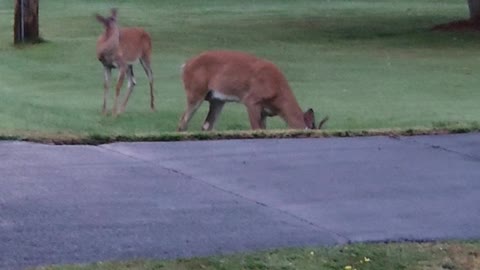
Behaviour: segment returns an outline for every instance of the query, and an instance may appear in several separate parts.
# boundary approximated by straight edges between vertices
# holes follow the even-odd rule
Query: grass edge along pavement
[[[36,270],[105,270],[116,269],[120,270],[129,269],[143,270],[152,269],[179,270],[208,269],[277,269],[289,270],[298,269],[355,270],[422,269],[426,270],[441,269],[458,269],[471,270],[480,269],[480,241],[450,241],[448,242],[430,242],[416,243],[412,242],[396,243],[365,243],[340,246],[316,248],[290,248],[207,257],[200,257],[187,259],[167,260],[137,260],[118,262],[99,262],[91,264],[56,266],[32,268]]]
[[[147,142],[184,141],[193,140],[197,141],[208,140],[251,139],[272,139],[295,138],[316,138],[339,137],[387,136],[392,137],[405,136],[428,135],[457,134],[476,132],[480,132],[480,126],[477,122],[470,125],[452,125],[447,127],[437,128],[431,128],[383,129],[355,130],[255,130],[233,131],[217,131],[205,132],[201,131],[183,132],[164,132],[155,134],[117,135],[91,134],[85,134],[81,135],[66,132],[58,133],[45,133],[19,132],[8,134],[0,134],[0,140],[8,141],[15,140],[48,144],[67,145],[76,145],[80,144],[95,145],[116,142],[125,142],[140,141]]]

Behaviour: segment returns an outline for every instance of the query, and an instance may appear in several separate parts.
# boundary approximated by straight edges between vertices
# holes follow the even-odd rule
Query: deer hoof
[[[185,132],[186,130],[186,128],[182,127],[178,127],[176,131],[179,132]]]

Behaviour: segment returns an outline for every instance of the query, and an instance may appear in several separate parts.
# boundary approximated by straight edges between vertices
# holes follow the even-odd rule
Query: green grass
[[[395,270],[438,270],[442,269],[471,270],[480,269],[480,242],[450,242],[448,243],[428,243],[374,244],[359,244],[329,248],[285,249],[261,252],[202,258],[184,259],[173,261],[147,261],[141,260],[126,262],[102,262],[89,265],[73,266],[65,266],[36,268],[40,270],[151,270],[196,270],[200,269],[211,270],[306,270]]]
[[[107,137],[112,138],[164,138],[164,132],[174,131],[185,104],[185,97],[180,78],[180,65],[188,58],[204,50],[217,48],[243,50],[271,60],[284,71],[302,107],[312,107],[321,115],[330,115],[327,130],[333,131],[393,129],[451,129],[460,126],[468,130],[478,129],[480,118],[480,98],[478,70],[480,70],[480,34],[470,32],[449,33],[429,31],[433,25],[467,17],[466,1],[450,0],[335,0],[264,0],[260,1],[208,0],[135,0],[109,1],[81,0],[72,1],[50,0],[41,2],[40,11],[41,36],[48,42],[32,46],[22,46],[15,48],[12,44],[12,31],[13,1],[0,1],[0,52],[0,138],[78,137],[83,138]],[[119,19],[123,26],[143,26],[152,34],[154,46],[153,67],[156,79],[157,111],[151,114],[148,107],[148,83],[140,67],[136,65],[137,85],[125,113],[115,120],[101,115],[103,73],[101,65],[95,58],[95,40],[102,30],[92,15],[96,12],[107,13],[111,6],[119,7]],[[244,106],[239,104],[228,104],[219,119],[218,131],[250,129]],[[191,122],[189,130],[199,130],[208,109],[205,103]],[[286,126],[279,118],[272,118],[268,122],[269,129],[281,129]]]

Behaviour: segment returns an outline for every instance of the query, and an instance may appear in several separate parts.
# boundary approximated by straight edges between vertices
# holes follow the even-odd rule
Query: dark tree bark
[[[470,13],[470,19],[475,22],[480,22],[480,0],[468,0],[468,4]]]
[[[23,43],[35,43],[41,41],[39,34],[39,0],[15,0],[16,4],[15,4],[14,27],[14,44]]]

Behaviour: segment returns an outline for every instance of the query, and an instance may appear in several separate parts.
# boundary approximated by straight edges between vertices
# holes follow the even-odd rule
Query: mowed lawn
[[[465,1],[451,0],[295,0],[238,1],[234,0],[130,0],[114,1],[78,0],[72,1],[50,0],[40,2],[41,35],[48,42],[33,46],[12,47],[13,1],[0,1],[0,120],[0,136],[52,134],[70,134],[84,136],[152,136],[175,130],[185,103],[185,96],[180,77],[180,67],[187,58],[208,49],[231,49],[247,51],[275,62],[285,73],[302,107],[313,107],[319,116],[329,114],[330,120],[326,128],[332,130],[359,130],[401,128],[439,128],[460,125],[478,128],[480,119],[480,34],[469,32],[446,33],[429,31],[433,25],[467,17],[468,13]],[[106,15],[113,6],[119,7],[119,23],[124,26],[142,26],[152,34],[154,48],[153,67],[155,75],[157,112],[149,112],[148,83],[140,65],[134,66],[138,84],[130,100],[126,112],[116,119],[101,115],[103,76],[102,68],[95,55],[95,40],[103,28],[94,18],[95,11]],[[227,104],[219,120],[217,130],[249,130],[249,123],[244,107],[239,104]],[[189,131],[199,130],[208,108],[206,102],[192,120]],[[286,128],[279,118],[269,119],[268,127],[272,129]],[[108,106],[112,107],[113,95],[113,90]]]

